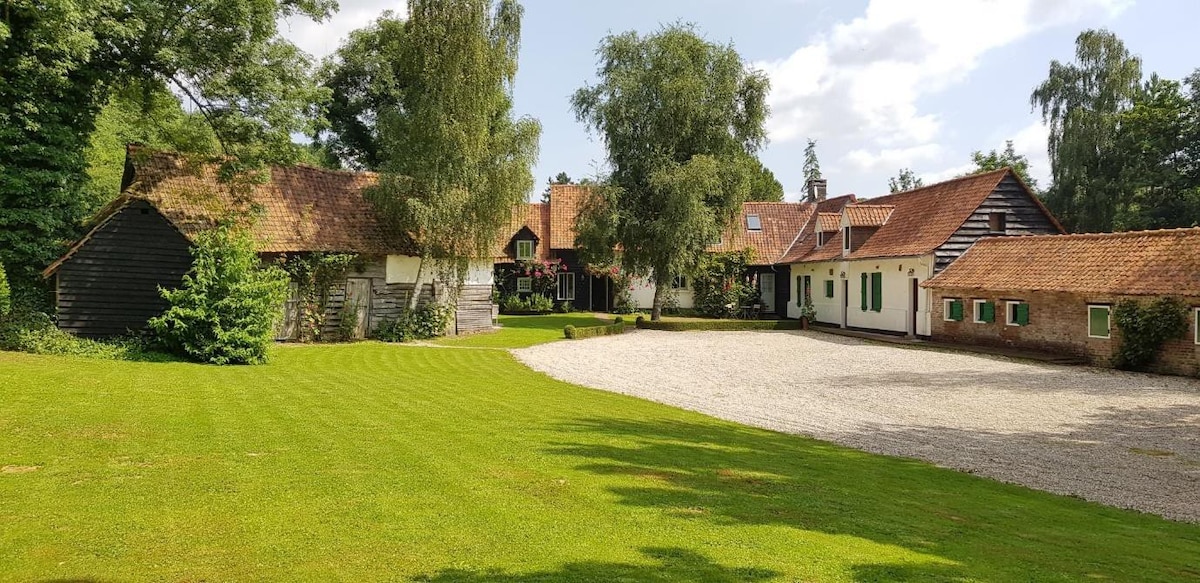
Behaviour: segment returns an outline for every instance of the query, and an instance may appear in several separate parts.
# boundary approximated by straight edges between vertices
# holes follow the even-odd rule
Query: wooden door
[[[286,341],[296,339],[299,329],[299,317],[300,300],[299,285],[295,282],[289,283],[289,296],[282,306],[282,314],[276,329],[276,341]]]
[[[361,339],[367,337],[370,314],[371,300],[371,280],[366,278],[348,278],[346,286],[346,295],[343,310],[343,317],[355,318],[354,338]]]
[[[766,272],[759,275],[760,298],[763,313],[775,313],[775,282],[776,275],[773,273]]]

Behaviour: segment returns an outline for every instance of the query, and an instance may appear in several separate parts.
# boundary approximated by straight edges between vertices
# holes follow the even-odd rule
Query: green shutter
[[[995,322],[995,304],[991,302],[986,302],[981,305],[981,309],[980,320],[984,322],[991,323]]]
[[[1016,323],[1021,326],[1025,326],[1029,324],[1029,305],[1025,303],[1015,305],[1016,319]]]
[[[861,289],[860,300],[861,310],[865,312],[868,310],[868,274],[864,273],[861,276]]]
[[[876,312],[882,312],[882,272],[871,273],[871,309]]]
[[[835,282],[832,280],[825,280],[825,296],[828,298],[833,298],[835,294]]]
[[[962,322],[964,318],[964,304],[962,300],[955,300],[951,302],[950,320]]]

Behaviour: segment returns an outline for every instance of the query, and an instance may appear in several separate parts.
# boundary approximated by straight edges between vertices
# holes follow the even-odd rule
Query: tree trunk
[[[423,286],[421,281],[425,269],[426,259],[421,257],[414,287],[414,291],[409,301],[408,310],[410,312],[414,311],[418,306]]]
[[[665,302],[666,294],[672,293],[671,286],[672,278],[667,271],[655,271],[654,278],[655,290],[651,315],[651,321],[661,321],[662,309]],[[667,275],[660,275],[665,272]]]

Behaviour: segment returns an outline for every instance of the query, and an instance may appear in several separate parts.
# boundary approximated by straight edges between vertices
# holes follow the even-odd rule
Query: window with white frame
[[[851,231],[851,227],[847,226],[843,228],[843,251],[850,251],[851,247],[850,242]]]
[[[817,232],[817,240],[816,247],[822,247],[825,243],[825,236],[824,232]]]
[[[1006,324],[1009,326],[1024,326],[1028,325],[1030,321],[1029,310],[1029,305],[1025,302],[1017,300],[1006,301]]]
[[[1111,307],[1107,305],[1088,305],[1088,335],[1090,338],[1107,339],[1111,338]]]
[[[684,290],[689,288],[689,282],[687,277],[682,275],[678,275],[673,278],[672,285],[672,289],[680,290]]]
[[[956,298],[946,298],[942,301],[944,302],[943,319],[948,322],[961,322],[964,318],[964,304],[963,300]]]
[[[517,291],[523,293],[528,292],[532,292],[532,277],[518,277],[517,280]]]
[[[529,260],[534,258],[534,241],[530,240],[519,240],[516,242],[517,258],[519,260]]]
[[[973,317],[972,322],[978,324],[984,324],[994,322],[994,304],[985,299],[976,299],[972,301],[973,309]]]
[[[557,300],[575,300],[575,273],[571,272],[561,272],[557,274]]]

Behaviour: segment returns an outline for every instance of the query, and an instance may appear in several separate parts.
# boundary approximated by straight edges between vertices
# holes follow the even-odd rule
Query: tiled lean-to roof
[[[862,204],[854,204],[845,206],[843,211],[848,223],[852,227],[879,227],[884,225],[895,208],[893,205]]]
[[[815,213],[815,205],[807,203],[771,202],[748,202],[743,204],[742,213],[724,234],[720,245],[709,246],[709,251],[734,251],[749,248],[754,250],[753,265],[771,265],[777,263]],[[754,230],[748,229],[748,220],[750,216],[758,216],[761,229]]]
[[[1101,234],[1053,235],[985,238],[978,241],[961,257],[924,285],[933,288],[1009,291],[1043,291],[1085,294],[1158,295],[1181,295],[1200,296],[1200,228]]]

